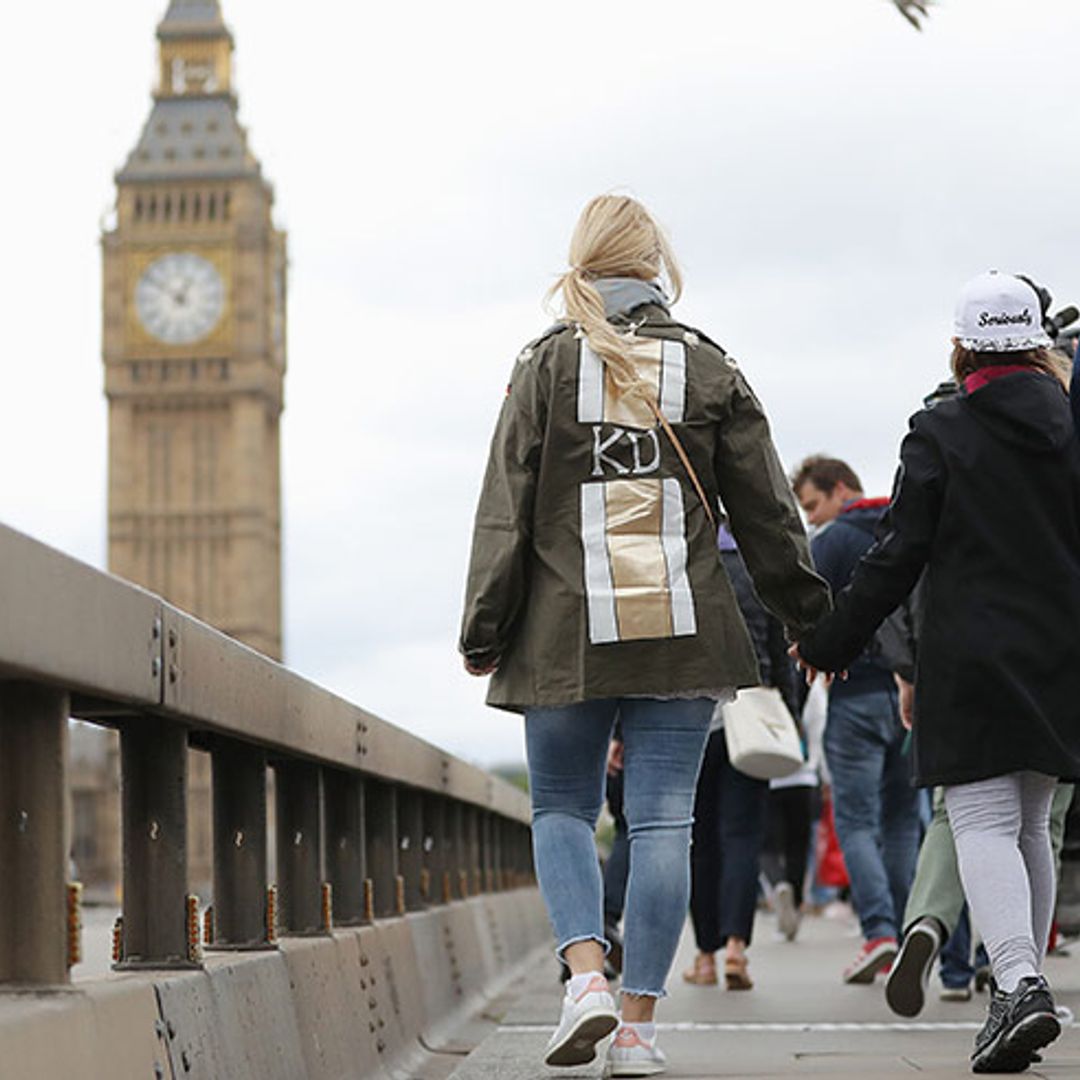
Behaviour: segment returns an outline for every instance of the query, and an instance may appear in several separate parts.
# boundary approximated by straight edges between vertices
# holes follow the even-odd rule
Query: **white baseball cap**
[[[1039,297],[1031,286],[1017,277],[992,270],[972,279],[963,286],[956,304],[954,334],[964,348],[981,352],[1011,352],[1051,346],[1052,342],[1043,329]]]

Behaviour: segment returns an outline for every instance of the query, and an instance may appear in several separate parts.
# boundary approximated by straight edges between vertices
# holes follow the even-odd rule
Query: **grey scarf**
[[[591,282],[603,298],[606,318],[628,313],[644,304],[655,304],[668,311],[670,302],[659,283],[628,277],[597,278]]]

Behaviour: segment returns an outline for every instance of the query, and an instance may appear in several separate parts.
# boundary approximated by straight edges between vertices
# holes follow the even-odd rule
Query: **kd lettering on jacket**
[[[660,452],[659,437],[656,429],[640,432],[617,427],[610,428],[602,424],[594,424],[592,428],[593,434],[593,466],[591,474],[594,478],[604,477],[605,468],[621,476],[629,475],[638,476],[646,475],[656,471],[660,464]]]

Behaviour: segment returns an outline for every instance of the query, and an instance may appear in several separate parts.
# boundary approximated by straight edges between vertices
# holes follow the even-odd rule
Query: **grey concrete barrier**
[[[411,922],[407,917],[378,923],[373,934],[364,943],[369,961],[369,989],[382,1025],[379,1029],[384,1043],[383,1058],[402,1072],[391,1071],[391,1075],[414,1075],[423,1059],[425,1050],[420,1038],[428,1019],[421,981],[432,976],[431,966],[439,962],[437,957],[417,954]]]
[[[89,1080],[116,1080],[128,1077],[136,1078],[169,1077],[168,1058],[153,983],[140,977],[128,976],[57,993],[4,994],[0,999],[0,1075],[6,1080],[49,1080],[76,1076]]]
[[[285,956],[275,953],[223,954],[209,957],[204,971],[179,974],[165,978],[158,976],[155,985],[174,1080],[253,1080],[261,1076],[303,1075],[302,1045]]]
[[[482,939],[490,943],[496,965],[500,970],[517,962],[535,947],[549,938],[551,934],[545,910],[538,890],[516,890],[510,892],[486,895],[480,898],[473,915],[481,924],[478,931]]]
[[[363,927],[334,930],[332,935],[284,938],[278,951],[208,953],[203,971],[126,973],[50,993],[0,993],[0,1075],[5,1080],[57,1080],[75,1075],[92,1080],[329,1080],[404,1080],[418,1076],[447,1076],[475,1042],[456,1034],[507,982],[550,933],[537,890],[528,888],[463,900]]]

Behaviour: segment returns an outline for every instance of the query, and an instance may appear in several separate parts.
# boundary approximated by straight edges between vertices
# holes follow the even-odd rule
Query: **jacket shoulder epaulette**
[[[537,337],[530,341],[522,348],[517,357],[517,362],[524,362],[531,359],[536,349],[550,338],[568,328],[571,324],[564,322],[554,324]]]
[[[703,341],[719,352],[722,358],[734,364],[734,362],[727,350],[713,339],[699,329],[685,324],[677,323],[683,329],[685,334],[697,339],[699,342]]]
[[[683,331],[683,339],[688,347],[695,348],[704,342],[719,354],[719,358],[725,366],[733,371],[738,371],[738,364],[725,348],[699,329],[690,325],[673,321],[673,325]]]

